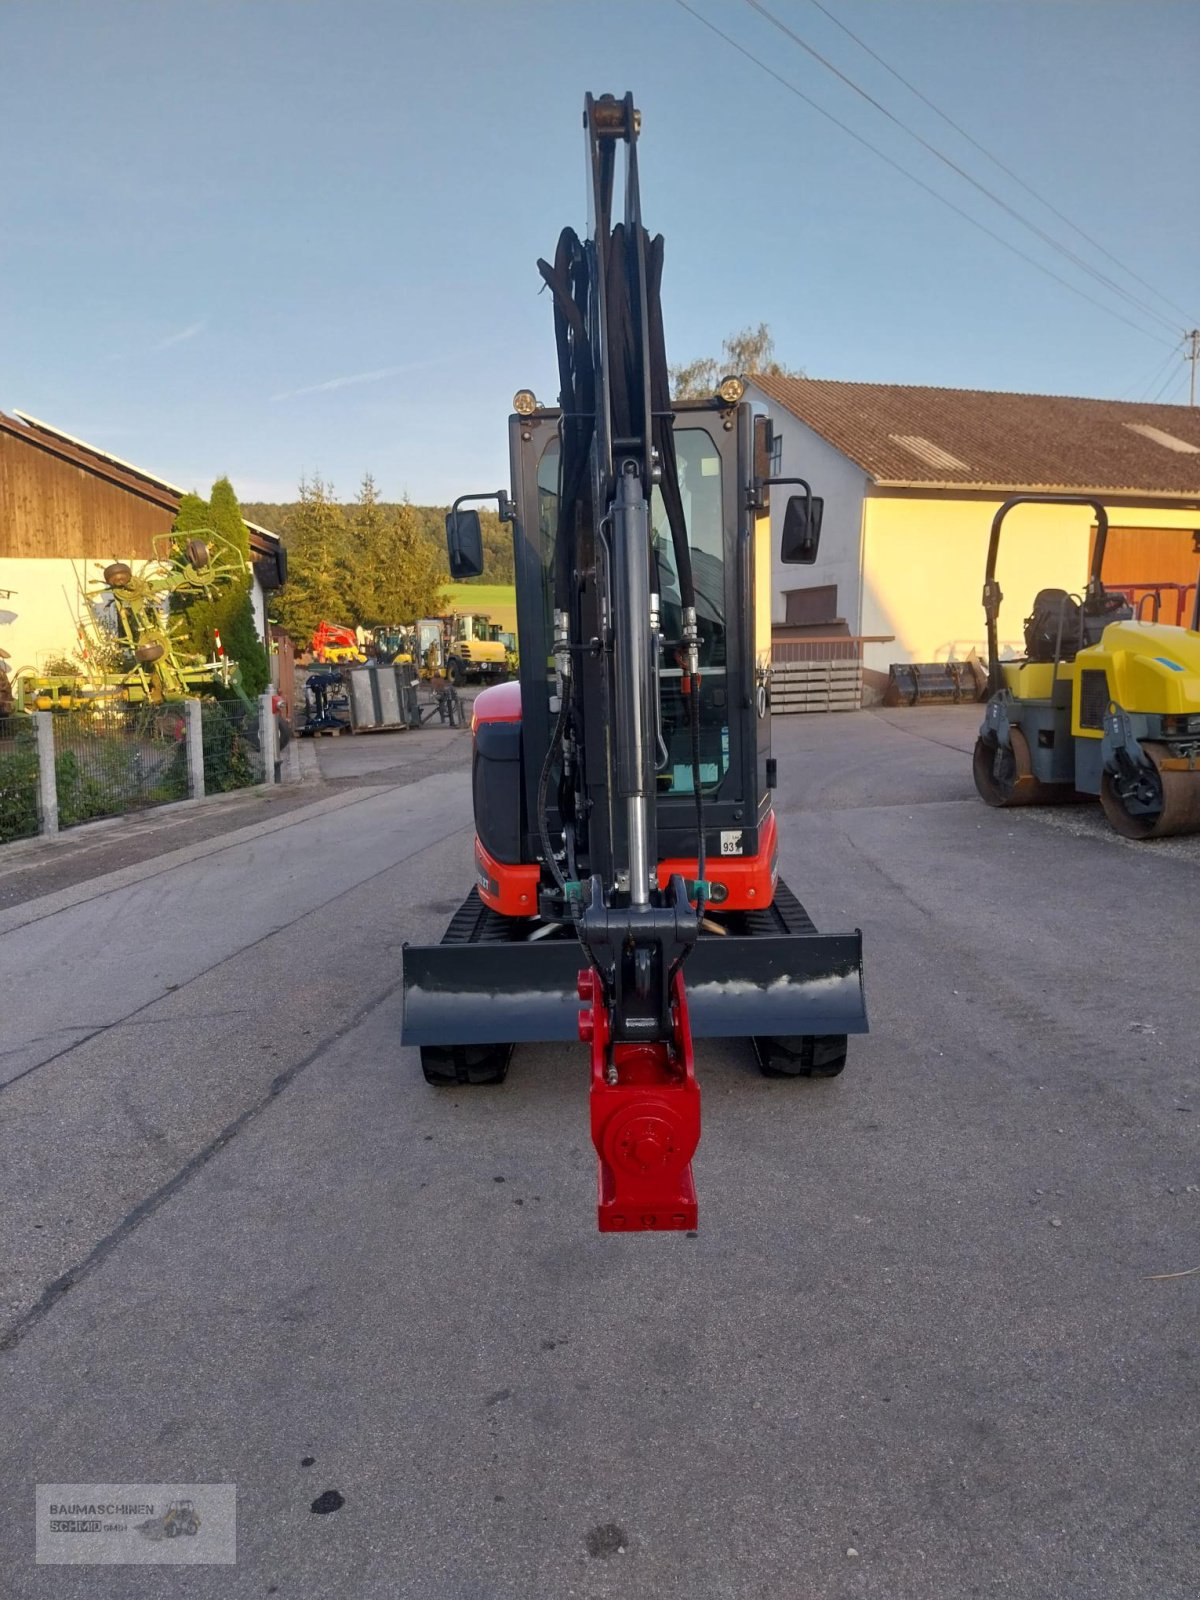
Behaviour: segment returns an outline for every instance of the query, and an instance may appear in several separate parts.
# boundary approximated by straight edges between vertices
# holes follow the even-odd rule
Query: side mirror
[[[446,515],[447,546],[451,580],[459,581],[480,576],[484,569],[483,544],[479,513],[473,509],[454,509]]]
[[[809,495],[793,495],[788,499],[782,536],[781,561],[786,564],[813,564],[817,558],[823,514],[823,498]]]

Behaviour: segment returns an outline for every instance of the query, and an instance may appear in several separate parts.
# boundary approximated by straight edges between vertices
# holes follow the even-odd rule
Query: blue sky
[[[813,376],[1140,398],[1186,399],[1185,368],[1168,347],[1199,318],[1200,6],[1147,0],[823,2],[906,78],[1181,311],[1124,276],[910,96],[808,0],[766,0],[778,16],[931,142],[1168,318],[1170,331],[1084,276],[866,105],[742,0],[688,1],[777,72],[1004,238],[1149,331],[1133,329],[1034,270],[857,144],[670,0],[365,3],[361,0],[186,4],[9,0],[0,9],[0,88],[6,151],[0,238],[0,408],[20,408],[191,488],[228,471],[243,498],[291,498],[299,474],[319,469],[348,498],[367,467],[387,495],[432,502],[506,481],[506,417],[516,387],[556,394],[551,312],[534,267],[565,225],[586,223],[581,111],[584,91],[633,91],[643,114],[643,208],[649,227],[666,235],[664,310],[670,359],[715,353],[724,334],[761,319],[771,324],[780,356]]]

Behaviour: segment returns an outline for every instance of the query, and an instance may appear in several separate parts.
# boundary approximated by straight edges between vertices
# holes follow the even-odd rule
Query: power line
[[[1083,257],[1028,218],[907,124],[771,12],[760,0],[745,0],[750,7],[940,162],[1000,208],[1021,225],[1084,272],[1174,333],[1178,325],[1132,292],[1095,267]]]
[[[1174,371],[1168,370],[1167,374],[1153,398],[1149,403],[1158,403],[1166,389],[1174,384],[1177,388],[1179,382],[1184,375]]]
[[[1111,306],[1097,299],[1006,239],[905,167],[801,90],[683,0],[674,0],[677,5],[795,96],[892,168],[1002,247],[1076,295],[1146,337],[1162,344],[1167,344],[1159,333],[1133,321]]]
[[[1121,270],[1182,316],[1190,319],[1190,314],[1117,258],[1113,253],[1055,206],[968,132],[851,29],[832,11],[819,0],[809,0],[813,5],[925,105],[996,167]]]
[[[1194,328],[1183,335],[1189,346],[1186,355],[1190,369],[1189,406],[1194,408],[1196,401],[1196,376],[1197,366],[1200,361],[1200,328]]]
[[[1151,390],[1177,356],[1179,349],[1178,344],[1171,349],[1166,357],[1158,362],[1147,379],[1134,384],[1124,395],[1124,399],[1145,401]]]

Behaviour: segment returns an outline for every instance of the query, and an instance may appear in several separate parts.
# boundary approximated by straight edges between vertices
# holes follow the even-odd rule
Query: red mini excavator
[[[778,874],[769,709],[771,561],[769,494],[772,483],[794,485],[784,517],[782,560],[815,560],[822,505],[802,479],[771,479],[772,427],[745,399],[741,379],[725,379],[711,398],[671,403],[659,295],[664,247],[641,226],[637,152],[640,118],[631,97],[586,97],[584,115],[591,193],[590,237],[562,232],[553,263],[538,263],[553,300],[561,388],[557,408],[519,391],[510,422],[512,490],[460,497],[446,520],[452,579],[479,575],[484,561],[476,500],[495,500],[513,530],[521,678],[483,691],[475,702],[473,766],[476,883],[439,944],[404,950],[404,1042],[419,1046],[425,1078],[446,1086],[501,1082],[516,1042],[583,1040],[591,1050],[591,1129],[599,1160],[599,1227],[605,1231],[694,1228],[697,1208],[690,1164],[701,1133],[692,1036],[750,1039],[765,1074],[789,1077],[833,1076],[845,1066],[847,1034],[867,1031],[859,933],[820,934]],[[623,221],[612,224],[617,157],[624,146]]]
[[[314,632],[309,647],[319,662],[338,663],[348,661],[361,661],[365,658],[352,628],[322,620]]]

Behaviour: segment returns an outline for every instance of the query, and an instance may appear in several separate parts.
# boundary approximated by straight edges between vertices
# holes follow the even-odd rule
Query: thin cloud
[[[243,504],[249,502],[286,503],[294,501],[296,497],[296,480],[269,479],[246,477],[233,473],[232,477],[239,501]]]
[[[207,319],[201,319],[166,337],[153,346],[154,351],[161,351],[174,347],[195,337],[207,326]]]
[[[338,377],[271,395],[271,401],[276,402],[313,394],[335,391],[348,387],[379,382],[409,372],[434,365],[433,361],[423,361],[392,366]]]

